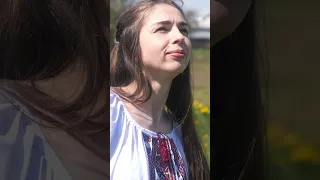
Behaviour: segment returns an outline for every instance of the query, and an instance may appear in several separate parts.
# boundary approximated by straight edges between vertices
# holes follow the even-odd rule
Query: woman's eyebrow
[[[172,23],[172,22],[167,20],[165,21],[160,21],[155,23],[151,25],[151,27],[157,25],[171,25]],[[182,21],[177,24],[180,26],[189,26],[186,22]]]

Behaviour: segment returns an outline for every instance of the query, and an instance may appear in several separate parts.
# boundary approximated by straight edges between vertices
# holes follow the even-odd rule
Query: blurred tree
[[[184,11],[186,20],[190,26],[191,28],[192,29],[197,27],[198,25],[197,16],[198,18],[197,12],[192,10],[186,10]]]
[[[135,0],[114,0],[110,1],[110,26],[111,40],[113,44],[114,37],[115,38],[116,24],[118,18],[122,12],[123,12],[130,6],[135,2],[137,1]]]

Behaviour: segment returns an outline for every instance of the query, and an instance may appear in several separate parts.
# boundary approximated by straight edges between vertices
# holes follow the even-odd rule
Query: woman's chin
[[[172,78],[172,79],[174,78],[183,72],[184,72],[184,71],[186,67],[187,66],[179,65],[181,66],[172,67],[165,70],[166,74]]]
[[[149,68],[148,72],[149,71],[152,75],[153,74],[159,78],[164,79],[168,79],[166,80],[173,79],[180,74],[183,73],[187,66],[187,64],[183,64],[178,62],[173,62],[175,63],[170,62],[172,63],[167,63],[160,66],[159,64],[158,68],[152,67],[154,68]]]

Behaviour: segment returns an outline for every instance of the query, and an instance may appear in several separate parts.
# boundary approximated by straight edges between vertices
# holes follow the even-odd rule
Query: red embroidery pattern
[[[166,136],[160,133],[159,132],[158,137],[153,137],[144,133],[143,132],[143,136],[146,147],[149,165],[149,169],[150,179],[155,180],[179,180],[186,179],[186,174],[184,166],[184,162],[173,140]]]

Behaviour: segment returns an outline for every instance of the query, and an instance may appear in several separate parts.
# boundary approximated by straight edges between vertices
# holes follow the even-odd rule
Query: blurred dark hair
[[[212,109],[211,114],[212,119],[211,122],[211,151],[213,155],[211,166],[213,179],[223,179],[227,180],[231,179],[256,180],[261,180],[266,179],[266,160],[265,156],[266,142],[266,134],[265,129],[267,106],[266,102],[267,96],[266,86],[268,69],[265,57],[264,50],[263,22],[263,13],[259,3],[253,2],[245,18],[232,35],[222,40],[213,47],[211,53],[212,92],[211,96],[213,100],[211,106]]]
[[[34,110],[34,112],[44,116],[46,120],[56,127],[70,130],[77,126],[82,124],[87,120],[101,115],[103,111],[108,111],[107,103],[96,113],[92,113],[93,108],[96,104],[99,95],[108,88],[109,84],[109,40],[109,16],[108,12],[109,6],[109,0],[83,0],[75,1],[53,0],[32,0],[28,1],[20,0],[5,0],[0,2],[0,10],[1,14],[0,19],[0,77],[6,88],[11,94],[17,96],[23,102]],[[34,82],[41,80],[46,80],[58,75],[72,64],[76,64],[79,72],[84,73],[85,76],[84,83],[73,88],[80,88],[81,94],[76,98],[65,102],[61,102],[45,94],[35,87]],[[100,125],[92,125],[91,130],[97,130],[103,127]],[[31,86],[23,82],[31,82]],[[102,126],[108,126],[107,122]]]
[[[126,97],[133,102],[145,102],[150,98],[152,91],[149,79],[142,73],[144,68],[141,59],[141,51],[139,43],[139,33],[144,20],[143,14],[154,7],[156,4],[165,3],[175,7],[183,14],[182,10],[173,0],[142,0],[135,6],[127,10],[120,16],[116,26],[117,30],[116,35],[116,39],[118,42],[114,47],[111,54],[110,79],[111,86],[116,87],[123,87],[128,85],[134,81],[137,83],[137,89],[133,95]],[[210,179],[210,174],[208,164],[193,122],[192,103],[193,102],[190,78],[190,65],[188,65],[184,72],[173,79],[171,87],[166,104],[168,109],[174,116],[179,124],[182,124],[182,129],[184,148],[189,167],[190,179],[197,180]]]

